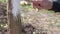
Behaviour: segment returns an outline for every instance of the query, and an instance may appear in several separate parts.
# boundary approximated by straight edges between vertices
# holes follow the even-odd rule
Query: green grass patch
[[[58,26],[56,27],[60,28],[60,23],[56,23],[55,26]]]
[[[29,10],[35,9],[30,5],[25,5],[27,6],[22,6],[22,8]]]

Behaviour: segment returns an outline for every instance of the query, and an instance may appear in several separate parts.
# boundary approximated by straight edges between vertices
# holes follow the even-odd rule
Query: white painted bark
[[[10,1],[12,2],[12,13],[15,18],[19,13],[20,15],[20,0],[14,0]]]

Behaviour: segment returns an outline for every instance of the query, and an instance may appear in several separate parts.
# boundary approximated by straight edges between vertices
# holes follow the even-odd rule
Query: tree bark
[[[22,34],[21,29],[21,20],[20,11],[20,7],[19,3],[20,5],[20,0],[8,0],[7,7],[7,13],[8,25],[8,30],[7,28],[8,32],[7,34]]]

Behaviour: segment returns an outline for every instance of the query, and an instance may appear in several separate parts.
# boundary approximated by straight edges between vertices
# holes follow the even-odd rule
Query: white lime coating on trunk
[[[12,5],[12,13],[15,18],[19,13],[20,15],[20,1],[22,0],[13,0],[11,1]]]

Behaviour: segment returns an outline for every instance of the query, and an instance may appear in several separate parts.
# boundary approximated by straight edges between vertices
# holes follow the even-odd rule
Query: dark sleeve
[[[60,3],[57,2],[53,2],[52,10],[56,11],[60,11]]]

